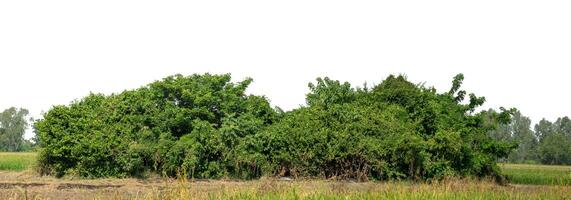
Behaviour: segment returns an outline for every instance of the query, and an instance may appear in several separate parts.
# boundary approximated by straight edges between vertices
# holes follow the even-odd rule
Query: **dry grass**
[[[558,184],[550,180],[565,178],[568,172],[571,178],[571,166],[513,165],[500,165],[516,184],[507,186],[499,186],[490,181],[464,180],[451,180],[430,184],[420,184],[408,182],[373,182],[361,183],[318,180],[304,181],[281,181],[273,179],[265,179],[254,181],[231,181],[227,180],[217,181],[197,181],[156,178],[142,180],[138,179],[105,179],[89,180],[70,177],[59,179],[51,177],[40,177],[29,168],[33,163],[28,162],[33,154],[22,154],[0,153],[0,163],[24,163],[23,167],[11,167],[9,171],[0,171],[0,199],[4,200],[35,199],[130,199],[153,200],[164,199],[168,200],[215,199],[571,199],[571,186],[563,184],[558,186],[520,185],[518,184]]]
[[[420,184],[408,182],[374,182],[360,183],[317,180],[303,181],[283,181],[272,179],[264,179],[256,181],[232,181],[228,180],[212,181],[199,181],[164,179],[151,179],[147,180],[129,179],[107,179],[89,180],[57,179],[49,177],[38,177],[28,172],[12,172],[8,174],[0,174],[0,199],[125,199],[140,199],[144,200],[173,199],[189,200],[196,199],[567,199],[571,198],[571,186],[500,186],[488,181],[464,180],[449,180],[431,184]]]

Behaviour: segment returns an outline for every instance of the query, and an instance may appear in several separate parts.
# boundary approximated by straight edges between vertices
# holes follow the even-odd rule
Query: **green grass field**
[[[22,171],[31,168],[31,166],[35,163],[36,159],[36,153],[18,153],[0,152],[0,170],[15,171]]]
[[[509,181],[513,184],[540,185],[564,185],[568,186],[571,185],[571,166],[559,166],[539,165],[517,164],[500,164],[503,173],[507,176]]]

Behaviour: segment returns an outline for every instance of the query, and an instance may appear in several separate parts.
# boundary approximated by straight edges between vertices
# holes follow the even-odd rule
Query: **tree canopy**
[[[21,108],[20,109],[13,107],[7,109],[0,113],[0,151],[7,151],[12,152],[28,150],[30,149],[30,145],[29,141],[24,140],[24,134],[29,125],[27,115],[28,117],[29,112],[28,110]]]
[[[39,139],[44,146],[40,156],[41,170],[45,173],[54,174],[59,176],[69,173],[76,173],[84,177],[129,176],[142,176],[149,172],[153,172],[173,176],[183,172],[195,177],[220,177],[238,173],[242,169],[233,164],[239,161],[236,155],[236,147],[244,137],[253,134],[277,119],[277,115],[265,97],[244,94],[247,87],[251,82],[251,78],[237,83],[230,82],[230,75],[214,75],[207,74],[189,76],[175,75],[150,84],[141,88],[107,96],[100,94],[92,94],[67,106],[56,106],[44,115],[44,119],[37,121],[35,126]]]
[[[40,158],[40,171],[45,174],[76,174],[86,177],[110,177],[143,176],[154,173],[170,176],[184,176],[196,178],[257,178],[263,176],[283,176],[388,180],[386,179],[430,179],[448,176],[493,176],[498,174],[497,160],[508,155],[515,146],[508,141],[495,140],[488,133],[501,124],[510,122],[511,110],[503,109],[499,112],[475,111],[485,102],[485,98],[470,94],[465,102],[467,92],[461,89],[463,75],[454,76],[451,90],[440,94],[433,88],[412,83],[403,76],[392,75],[374,87],[354,88],[349,83],[318,77],[315,83],[310,83],[305,106],[286,112],[272,108],[266,97],[244,94],[252,79],[232,83],[230,75],[195,74],[190,76],[175,75],[137,89],[111,95],[93,94],[65,106],[55,106],[34,124],[42,147]]]
[[[454,81],[454,88],[447,93],[437,93],[435,89],[413,84],[403,76],[390,76],[380,84],[371,88],[353,89],[349,83],[318,78],[316,84],[309,84],[310,92],[307,96],[308,105],[285,114],[281,120],[254,136],[259,145],[250,148],[269,165],[266,171],[270,175],[312,176],[328,178],[335,177],[365,180],[370,178],[383,180],[397,178],[428,179],[447,176],[485,176],[497,173],[495,162],[497,158],[506,156],[514,145],[489,138],[485,133],[494,127],[483,123],[484,113],[474,114],[475,108],[483,103],[484,99],[471,94],[469,104],[460,104],[465,92],[459,90],[463,75],[458,75]],[[499,115],[493,118],[495,124],[507,121]]]
[[[534,130],[531,129],[532,126],[529,118],[524,116],[518,111],[516,111],[510,123],[501,125],[496,129],[489,132],[490,136],[498,140],[503,141],[510,142],[519,146],[509,155],[505,161],[515,163],[528,163],[557,164],[571,164],[571,120],[567,117],[562,117],[553,122],[543,119],[534,126]]]

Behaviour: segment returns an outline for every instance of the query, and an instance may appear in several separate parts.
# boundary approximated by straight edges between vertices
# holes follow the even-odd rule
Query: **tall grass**
[[[244,199],[249,200],[284,199],[330,199],[334,200],[349,199],[422,199],[426,200],[439,199],[558,199],[571,199],[571,188],[560,186],[532,186],[532,188],[505,186],[500,186],[491,182],[470,180],[468,181],[454,180],[440,183],[426,184],[419,184],[403,182],[379,183],[353,183],[318,181],[286,183],[273,181],[258,181],[244,184],[244,187],[237,187],[227,186],[212,190],[203,190],[199,188],[182,184],[167,190],[154,192],[138,198],[150,200],[160,199],[171,200],[214,199]]]
[[[511,184],[516,184],[539,185],[564,185],[571,186],[571,166],[557,166],[539,165],[517,164],[501,164],[502,171],[507,177]]]
[[[17,171],[22,171],[31,168],[32,166],[36,161],[36,153],[20,153],[0,152],[0,170]]]
[[[175,181],[169,181],[159,185],[146,185],[143,190],[133,186],[129,187],[97,191],[76,189],[72,191],[90,196],[85,199],[130,199],[153,200],[163,199],[168,200],[217,199],[241,199],[254,200],[277,199],[321,199],[325,200],[358,199],[424,199],[428,200],[437,199],[571,199],[571,166],[559,166],[508,164],[501,164],[502,171],[514,185],[506,186],[501,186],[490,181],[468,180],[447,180],[433,183],[397,182],[372,182],[362,183],[327,181],[323,180],[301,181],[280,181],[272,179],[265,179],[253,181],[219,181],[213,180],[196,182],[181,178]],[[28,169],[35,165],[36,153],[0,153],[0,170],[20,171]],[[36,199],[54,199],[49,196],[59,192],[29,190],[24,188],[20,191],[15,189],[0,191],[2,197],[9,199],[27,199],[32,196]],[[106,195],[96,196],[91,196],[100,192]],[[64,197],[70,193],[62,193],[60,197]],[[41,192],[47,192],[49,195],[43,196]],[[112,179],[107,181],[122,181]],[[82,179],[77,183],[83,183]]]
[[[347,199],[401,199],[405,200],[420,199],[426,200],[445,199],[520,199],[524,200],[545,199],[571,199],[571,187],[565,186],[501,186],[489,181],[465,180],[455,180],[429,184],[420,184],[404,182],[374,183],[359,183],[316,181],[282,182],[274,180],[258,180],[260,181],[236,182],[222,181],[170,183],[164,187],[143,188],[144,190],[135,192],[128,189],[116,189],[97,192],[79,189],[63,191],[59,194],[48,192],[45,196],[32,190],[21,189],[8,191],[7,199],[66,199],[72,196],[78,199],[111,199],[164,200],[224,199],[241,199],[250,200],[289,199],[293,200],[302,199],[336,200]]]

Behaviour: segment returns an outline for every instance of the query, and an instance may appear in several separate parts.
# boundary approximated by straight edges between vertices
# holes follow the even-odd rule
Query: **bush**
[[[236,161],[235,148],[243,138],[256,132],[277,119],[277,113],[270,106],[269,102],[263,97],[244,94],[247,87],[251,82],[251,78],[238,83],[230,83],[230,75],[205,75],[180,76],[171,76],[138,89],[108,96],[92,94],[67,106],[56,106],[44,115],[43,119],[36,122],[35,127],[43,147],[39,160],[42,172],[59,176],[73,172],[85,177],[119,177],[142,176],[151,172],[174,176],[181,173],[200,178],[214,178],[232,175]]]
[[[310,84],[311,93],[307,95],[308,106],[286,113],[283,119],[255,135],[259,152],[267,163],[265,173],[269,175],[333,178],[348,178],[361,180],[372,179],[430,179],[448,176],[481,176],[496,175],[499,171],[494,161],[499,157],[505,157],[514,146],[496,141],[487,136],[486,132],[493,127],[484,123],[483,118],[487,113],[472,114],[476,107],[482,104],[484,99],[471,94],[469,104],[465,105],[460,103],[463,99],[464,91],[458,91],[463,76],[458,76],[455,81],[456,85],[449,93],[439,94],[432,88],[426,88],[410,83],[402,76],[389,76],[385,81],[371,89],[352,89],[348,83],[341,83],[327,79],[318,79],[316,85]],[[494,123],[507,122],[503,114],[492,118]]]
[[[309,84],[311,92],[307,96],[307,106],[284,113],[271,108],[268,100],[261,96],[245,95],[245,91],[252,79],[237,83],[230,82],[230,75],[171,76],[138,89],[108,96],[92,94],[67,106],[56,106],[44,115],[44,119],[37,121],[35,127],[43,148],[40,154],[41,172],[60,176],[72,173],[85,177],[143,177],[151,173],[159,173],[168,176],[184,175],[194,178],[232,178],[249,179],[267,176],[315,177],[366,180],[406,179],[425,180],[453,176],[482,176],[497,175],[498,169],[495,162],[498,158],[507,156],[514,145],[495,141],[485,134],[497,124],[508,122],[510,110],[499,113],[474,112],[476,108],[484,103],[484,98],[469,94],[469,104],[462,104],[466,92],[459,89],[464,76],[455,76],[452,89],[446,93],[437,93],[435,89],[413,84],[401,76],[390,76],[380,84],[371,88],[352,88],[350,84],[323,78]]]

